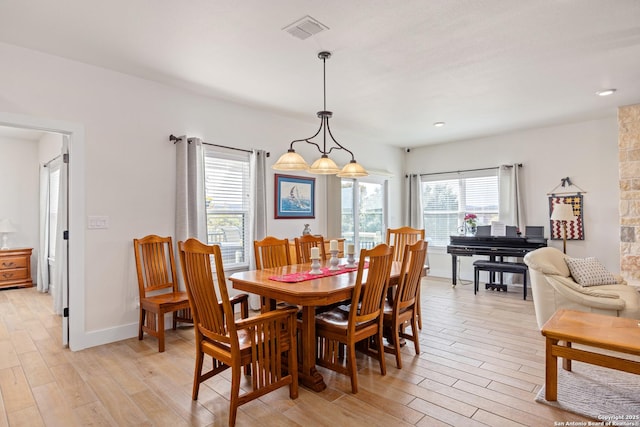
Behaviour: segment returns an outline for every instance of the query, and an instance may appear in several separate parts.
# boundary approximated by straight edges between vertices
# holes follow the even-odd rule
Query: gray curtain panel
[[[176,145],[176,209],[175,242],[184,241],[190,238],[196,238],[205,243],[207,242],[204,179],[204,156],[202,142],[199,138],[192,138],[190,143],[186,136],[181,136]]]

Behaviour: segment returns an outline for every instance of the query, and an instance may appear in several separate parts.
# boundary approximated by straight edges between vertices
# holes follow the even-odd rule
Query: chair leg
[[[347,364],[350,376],[351,381],[352,393],[356,394],[358,392],[357,375],[357,370],[355,348],[355,343],[352,342],[348,344],[347,351]]]
[[[240,371],[239,367],[232,367],[231,370],[232,381],[230,397],[229,427],[233,427],[235,424],[239,402],[240,380]]]
[[[138,339],[141,340],[143,339],[143,326],[146,320],[146,312],[147,311],[142,308],[140,308],[139,319],[139,330]]]
[[[396,320],[394,318],[393,327],[393,337],[394,342],[393,343],[396,360],[396,365],[398,369],[402,369],[402,365],[400,351],[400,336],[399,329],[401,326],[397,324]],[[416,325],[415,315],[412,318],[412,325]]]
[[[412,318],[411,321],[412,334],[413,334],[414,347],[416,355],[420,355],[419,340],[419,334],[417,329],[416,328],[416,323],[414,318]]]
[[[418,287],[416,303],[416,315],[418,322],[418,326],[421,331],[422,329],[422,323],[421,300],[421,289],[420,291],[421,285],[421,281]]]
[[[192,400],[197,400],[199,391],[200,380],[203,363],[203,359],[204,355],[203,352],[198,349],[196,356],[196,361],[194,371],[194,376],[192,392]]]
[[[164,313],[156,313],[157,319],[157,330],[158,338],[159,352],[164,352],[165,350],[165,340]]]
[[[378,345],[378,351],[381,373],[381,375],[386,375],[386,365],[384,352],[384,348],[382,330],[382,324],[378,329],[377,341]],[[399,355],[399,350],[398,353]]]
[[[289,387],[289,393],[291,399],[295,399],[299,396],[298,385],[298,367],[296,351],[290,348],[288,352],[288,365],[289,373],[292,377],[292,381]]]
[[[177,329],[177,311],[173,311],[172,317],[173,317],[172,329],[175,330]]]

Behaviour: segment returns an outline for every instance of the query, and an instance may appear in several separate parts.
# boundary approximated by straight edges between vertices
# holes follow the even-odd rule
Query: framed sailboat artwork
[[[315,218],[315,178],[311,178],[279,174],[275,174],[275,204],[275,219],[286,219]]]

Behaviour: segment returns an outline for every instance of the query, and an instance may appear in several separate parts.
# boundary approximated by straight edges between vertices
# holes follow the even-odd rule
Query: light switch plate
[[[107,216],[90,216],[89,215],[87,225],[88,223],[88,229],[108,229],[109,227],[109,217]]]

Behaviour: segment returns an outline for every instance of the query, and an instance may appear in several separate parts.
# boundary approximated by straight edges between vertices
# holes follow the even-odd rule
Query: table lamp
[[[567,221],[573,221],[575,218],[572,205],[560,203],[561,204],[556,204],[551,215],[551,219],[557,221],[561,221],[563,230],[563,253],[567,254],[566,253],[567,227]]]
[[[0,222],[0,235],[2,235],[2,245],[0,248],[0,250],[5,250],[9,249],[7,239],[8,241],[8,234],[18,231],[9,219],[2,219]]]

